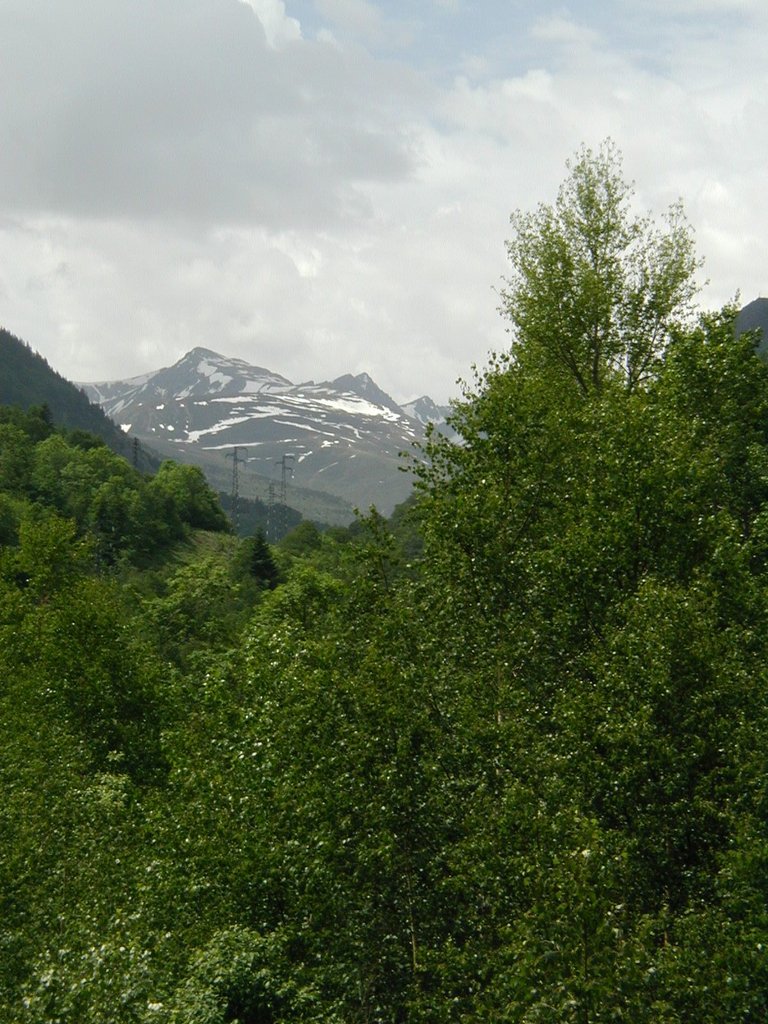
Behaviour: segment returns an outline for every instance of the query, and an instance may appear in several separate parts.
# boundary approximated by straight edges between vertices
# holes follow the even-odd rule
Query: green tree
[[[11,494],[26,494],[29,489],[33,450],[33,445],[27,434],[18,426],[12,423],[0,423],[0,489]]]
[[[32,485],[36,497],[62,513],[66,512],[66,504],[64,493],[63,471],[73,460],[79,454],[69,447],[63,437],[57,434],[53,434],[35,446],[32,473]]]
[[[161,464],[160,468],[150,484],[150,490],[156,495],[166,495],[172,498],[182,521],[195,528],[214,530],[227,530],[229,526],[216,495],[209,487],[201,470],[197,467],[180,465],[169,460]]]
[[[263,532],[258,529],[253,536],[243,539],[238,546],[233,565],[233,572],[236,578],[241,577],[255,581],[259,587],[274,589],[279,579],[279,572]]]
[[[142,613],[151,637],[163,656],[185,664],[194,653],[201,655],[226,649],[232,645],[244,619],[244,613],[239,584],[233,582],[228,566],[219,558],[210,556],[179,567],[166,581],[163,594],[147,600]]]
[[[283,537],[279,544],[280,549],[297,556],[303,556],[310,555],[321,547],[322,537],[316,525],[311,520],[304,520],[297,525]]]
[[[620,154],[609,140],[595,152],[585,147],[579,151],[553,205],[542,204],[533,212],[516,211],[510,220],[515,233],[506,246],[512,272],[502,293],[502,313],[511,322],[517,357],[555,368],[577,385],[581,392],[601,388],[607,377],[617,376],[630,391],[647,379],[670,336],[670,330],[686,316],[696,290],[694,275],[699,265],[680,203],[670,207],[660,228],[647,217],[637,217],[632,210],[633,191],[622,175]]]
[[[732,310],[682,325],[695,265],[688,235],[679,225],[667,238],[652,232],[640,274],[620,272],[627,238],[612,197],[627,200],[607,156],[598,161],[587,150],[573,169],[556,206],[517,220],[519,234],[510,252],[517,275],[504,298],[516,332],[510,354],[495,358],[453,413],[461,446],[432,435],[422,467],[420,513],[427,539],[423,569],[432,623],[441,639],[440,661],[418,660],[423,672],[453,673],[452,740],[475,754],[461,778],[477,786],[467,828],[449,854],[449,883],[464,892],[461,927],[447,933],[431,955],[444,1020],[452,990],[467,1018],[565,1021],[719,1019],[763,1011],[760,974],[749,956],[716,954],[717,923],[734,916],[732,935],[750,935],[751,949],[765,942],[765,916],[757,910],[764,816],[756,752],[766,737],[765,642],[757,627],[766,596],[764,510],[767,498],[768,376],[749,339],[735,340]]]

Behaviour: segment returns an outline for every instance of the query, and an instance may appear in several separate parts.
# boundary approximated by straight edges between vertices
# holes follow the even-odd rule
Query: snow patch
[[[352,397],[340,399],[323,398],[318,396],[314,400],[318,405],[338,411],[383,419],[393,422],[398,422],[402,417],[397,413],[393,411],[369,402],[361,398]]]
[[[222,373],[219,368],[205,360],[201,360],[197,366],[197,372],[203,376],[207,377],[212,387],[216,385],[218,390],[222,390],[225,386],[233,380],[233,378]]]
[[[328,434],[324,431],[321,431],[315,427],[311,426],[306,423],[296,422],[291,420],[279,419],[275,418],[274,422],[282,425],[289,426],[306,431],[322,434]]]
[[[217,403],[235,405],[239,406],[236,411],[248,411],[250,417],[254,418],[267,417],[275,415],[295,415],[295,410],[278,406],[267,406],[255,404],[251,404],[250,400],[240,397],[224,397],[212,399],[212,404]]]
[[[252,378],[245,381],[242,389],[242,393],[247,394],[256,394],[273,390],[282,391],[291,386],[271,378],[265,379],[254,379]]]
[[[207,451],[227,450],[231,451],[233,447],[233,443],[223,444],[213,445],[205,444],[201,446]],[[270,442],[258,441],[252,442],[237,442],[237,448],[253,448],[261,446]]]
[[[193,443],[198,441],[203,436],[217,433],[228,428],[248,421],[252,417],[246,416],[234,417],[221,421],[212,427],[204,430],[190,431],[188,434],[188,440]]]

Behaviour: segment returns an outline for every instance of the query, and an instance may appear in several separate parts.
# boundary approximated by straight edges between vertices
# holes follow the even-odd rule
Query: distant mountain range
[[[425,425],[431,421],[444,431],[449,408],[437,405],[426,396],[400,406],[366,374],[345,375],[328,382],[295,384],[276,372],[196,347],[171,367],[127,380],[77,386],[64,379],[24,342],[0,328],[0,404],[30,405],[47,403],[57,424],[100,434],[114,450],[134,459],[137,452],[128,434],[146,443],[140,450],[140,468],[150,470],[158,464],[152,454],[200,465],[214,488],[228,494],[232,487],[236,448],[240,495],[265,501],[284,499],[306,517],[331,523],[349,522],[353,504],[364,509],[373,503],[386,514],[407,497],[413,484],[398,455],[423,438]],[[768,298],[758,298],[739,311],[735,333],[758,329],[762,332],[757,351],[768,359]]]
[[[240,492],[262,497],[265,479],[282,488],[284,478],[294,486],[326,492],[363,509],[373,504],[386,514],[409,495],[413,483],[399,455],[423,438],[426,422],[443,425],[449,408],[438,406],[426,396],[401,407],[366,374],[344,375],[332,381],[295,384],[277,372],[197,347],[172,366],[128,380],[79,385],[111,419],[161,453],[199,464],[219,489],[232,476],[237,449]]]

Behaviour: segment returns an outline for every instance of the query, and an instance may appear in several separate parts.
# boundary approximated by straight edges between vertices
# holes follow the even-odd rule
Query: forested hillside
[[[514,344],[479,373],[453,411],[460,446],[434,433],[415,461],[419,496],[388,522],[373,511],[352,529],[321,532],[305,522],[273,549],[257,534],[242,543],[223,530],[219,506],[190,469],[168,465],[151,481],[111,466],[102,448],[73,447],[37,413],[7,413],[0,429],[0,668],[3,739],[0,749],[0,1020],[24,1024],[291,1024],[537,1022],[664,1024],[763,1022],[768,1015],[768,775],[768,370],[755,353],[755,336],[734,334],[735,310],[693,314],[695,256],[687,223],[676,206],[660,224],[635,218],[616,152],[580,151],[554,204],[513,217],[503,309]]]
[[[156,468],[160,460],[150,458],[142,448],[135,452],[130,439],[105,415],[99,406],[91,403],[83,391],[52,369],[45,359],[8,331],[0,328],[0,405],[17,406],[23,409],[46,405],[52,418],[59,426],[72,430],[81,430],[98,435],[115,451],[137,461],[142,469]]]

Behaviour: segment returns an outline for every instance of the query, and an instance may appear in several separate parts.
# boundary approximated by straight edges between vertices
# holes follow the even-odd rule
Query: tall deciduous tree
[[[511,321],[519,355],[543,366],[554,367],[576,383],[582,392],[601,388],[608,376],[619,376],[630,391],[646,378],[666,345],[671,327],[686,316],[696,289],[694,275],[698,266],[692,236],[679,203],[670,207],[659,227],[649,218],[633,214],[633,187],[623,178],[620,155],[614,145],[606,140],[597,152],[583,147],[568,165],[569,173],[552,205],[542,204],[533,212],[516,211],[510,219],[515,234],[506,245],[512,272],[502,293],[502,313]]]
[[[749,952],[767,945],[757,868],[765,854],[765,814],[754,753],[764,745],[768,720],[764,636],[756,626],[766,599],[764,511],[767,497],[768,376],[749,339],[734,338],[733,310],[685,325],[697,262],[679,210],[661,231],[629,217],[630,188],[622,182],[615,151],[605,146],[598,155],[582,150],[554,206],[512,219],[519,232],[509,249],[515,274],[504,299],[516,336],[511,352],[495,359],[453,414],[462,446],[433,436],[424,467],[421,511],[427,534],[425,573],[445,609],[434,620],[462,702],[451,717],[474,755],[478,815],[449,855],[465,900],[462,943],[453,934],[438,958],[442,998],[448,993],[451,949],[454,978],[466,979],[477,962],[486,966],[467,1002],[469,1016],[526,1021],[750,1020],[765,1009],[763,976],[750,955],[719,957],[715,936],[722,921],[733,920],[732,935],[749,936]]]

